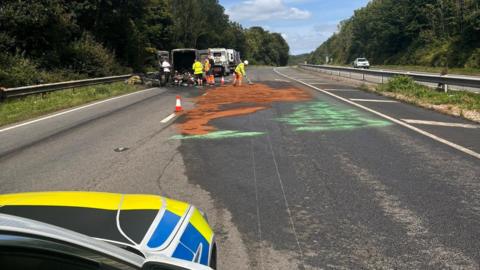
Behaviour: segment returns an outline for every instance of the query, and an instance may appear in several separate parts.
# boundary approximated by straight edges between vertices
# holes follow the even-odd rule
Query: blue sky
[[[239,22],[245,27],[260,26],[272,32],[278,32],[282,34],[289,44],[291,54],[298,54],[310,52],[314,50],[337,30],[337,26],[339,22],[352,16],[355,10],[366,5],[370,0],[220,0],[231,20]]]

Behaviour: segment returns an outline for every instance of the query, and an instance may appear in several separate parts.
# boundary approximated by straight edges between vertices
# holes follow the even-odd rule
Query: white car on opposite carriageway
[[[370,65],[369,61],[365,58],[356,58],[354,62],[353,63],[353,67],[356,68],[362,68],[369,69]]]

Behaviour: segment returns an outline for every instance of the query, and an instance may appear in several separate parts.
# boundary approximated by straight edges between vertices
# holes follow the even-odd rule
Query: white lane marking
[[[85,109],[93,106],[112,101],[118,99],[137,94],[157,89],[159,88],[149,88],[151,89],[147,89],[127,94],[96,102],[86,105],[69,110],[54,114],[48,116],[33,120],[27,122],[12,126],[2,129],[0,129],[0,133],[10,130],[28,125],[59,116],[67,114],[73,112]]]
[[[275,79],[275,81],[284,82],[290,82],[290,81],[279,79]]]
[[[360,91],[357,89],[324,89],[322,90],[329,91],[336,91],[343,92],[341,91],[350,92],[356,92]]]
[[[167,123],[177,115],[174,113],[171,114],[162,120],[161,123],[165,124],[166,123]]]
[[[436,126],[455,127],[466,128],[475,129],[480,128],[480,125],[467,124],[457,123],[442,122],[434,121],[419,120],[409,119],[401,119],[401,120],[411,124],[431,125]]]
[[[391,100],[387,100],[371,99],[363,99],[351,98],[350,100],[352,101],[367,102],[385,103],[398,103],[397,101]]]
[[[280,75],[298,82],[314,89],[321,92],[336,98],[345,102],[352,105],[370,112],[404,127],[405,127],[439,142],[449,146],[460,151],[464,153],[472,156],[480,160],[480,154],[474,151],[454,143],[439,137],[435,135],[413,126],[394,118],[374,110],[345,98],[339,96],[324,90],[292,78],[288,76],[281,73],[275,67],[274,72]]]

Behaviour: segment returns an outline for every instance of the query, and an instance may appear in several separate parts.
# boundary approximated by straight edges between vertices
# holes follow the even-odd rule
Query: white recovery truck
[[[210,49],[210,54],[213,56],[214,60],[214,65],[213,69],[215,75],[224,76],[228,76],[230,73],[230,68],[227,53],[227,49],[223,48],[212,48],[214,49]]]
[[[229,62],[230,73],[233,73],[237,65],[241,63],[240,53],[233,49],[227,49],[227,54],[228,64]]]

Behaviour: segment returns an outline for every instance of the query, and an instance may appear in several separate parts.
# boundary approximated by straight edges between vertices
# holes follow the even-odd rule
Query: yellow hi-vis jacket
[[[209,59],[207,59],[204,64],[204,69],[207,73],[211,68],[211,66],[209,61],[207,60]]]
[[[243,75],[244,76],[246,75],[245,66],[245,64],[243,63],[241,63],[236,67],[235,72],[235,73],[239,73]]]
[[[193,65],[192,69],[194,70],[194,74],[202,74],[203,72],[203,66],[200,61],[195,61],[195,63]]]

